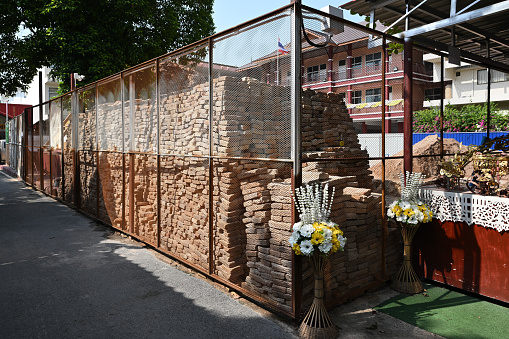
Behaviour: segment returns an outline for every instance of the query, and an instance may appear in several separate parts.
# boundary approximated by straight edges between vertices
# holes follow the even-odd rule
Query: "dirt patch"
[[[392,159],[386,161],[385,167],[386,193],[390,196],[396,197],[400,195],[400,184],[399,175],[403,170],[404,159]],[[430,157],[415,157],[413,161],[413,171],[423,173],[426,177],[425,184],[434,181],[439,175],[439,171],[438,164],[440,160],[440,156],[432,156]],[[414,156],[422,156],[440,154],[440,138],[436,135],[430,135],[413,146],[413,152]],[[454,139],[447,138],[443,140],[443,146],[444,154],[454,154],[459,152],[461,144]],[[375,192],[381,193],[382,163],[380,162],[370,168],[375,180]],[[472,164],[468,164],[465,172],[469,175],[472,171]],[[404,150],[394,155],[396,157],[404,155]],[[466,151],[467,147],[463,145],[461,149],[462,152]],[[443,157],[446,159],[449,157]]]

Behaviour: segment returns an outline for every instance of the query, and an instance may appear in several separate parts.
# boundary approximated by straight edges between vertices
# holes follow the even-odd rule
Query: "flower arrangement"
[[[406,186],[405,183],[405,176],[401,173],[399,174],[401,185],[401,199],[395,201],[390,204],[387,211],[387,217],[410,226],[416,226],[422,223],[427,223],[431,221],[434,213],[422,202],[418,199],[418,191],[425,176],[423,174],[414,172],[410,173],[407,170],[406,175]]]
[[[294,199],[301,221],[293,224],[293,232],[289,241],[296,255],[301,255],[310,256],[317,251],[322,255],[327,256],[339,250],[343,251],[346,243],[346,239],[343,234],[338,225],[329,219],[335,189],[332,189],[332,193],[329,198],[329,193],[328,184],[323,185],[316,183],[311,185],[306,185],[296,189]]]

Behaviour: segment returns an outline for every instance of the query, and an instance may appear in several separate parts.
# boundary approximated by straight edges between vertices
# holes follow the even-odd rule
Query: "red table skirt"
[[[509,235],[506,231],[501,233],[494,229],[474,225],[468,226],[465,222],[440,221],[435,219],[430,223],[421,225],[413,241],[413,262],[417,275],[448,285],[506,302],[509,302]]]

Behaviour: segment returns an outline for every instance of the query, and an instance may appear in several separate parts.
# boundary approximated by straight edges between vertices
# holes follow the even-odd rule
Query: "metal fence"
[[[332,256],[326,269],[325,291],[328,304],[334,305],[384,282],[394,273],[401,258],[397,230],[387,227],[385,215],[385,174],[403,170],[402,157],[370,157],[360,144],[348,104],[369,102],[373,109],[363,123],[382,132],[405,123],[402,112],[391,112],[391,98],[401,104],[404,92],[403,79],[381,43],[375,50],[369,50],[369,29],[295,3],[186,47],[31,108],[12,121],[11,165],[27,183],[103,222],[150,245],[276,311],[298,319],[304,307],[311,302],[313,285],[312,273],[306,261],[294,255],[288,242],[296,216],[291,196],[295,187],[307,182],[327,182],[337,188],[331,218],[340,224],[348,240],[346,251]],[[372,67],[369,81],[355,82],[352,60],[367,60],[363,55],[381,53],[380,63]],[[334,18],[346,27],[327,45],[321,33],[324,18]],[[303,75],[309,70],[320,76],[324,64],[328,80],[321,86],[302,89]],[[302,32],[307,32],[319,46],[312,46],[300,40]],[[369,168],[369,160],[381,160],[377,168]],[[431,80],[420,77],[416,86]],[[279,40],[287,52],[278,51]],[[337,77],[338,72],[346,72],[346,77]],[[369,58],[371,67],[377,54]]]

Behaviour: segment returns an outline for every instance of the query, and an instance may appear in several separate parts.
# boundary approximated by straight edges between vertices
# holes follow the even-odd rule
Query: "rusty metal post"
[[[134,235],[134,222],[135,202],[134,187],[135,165],[135,154],[133,153],[135,148],[134,140],[135,108],[135,85],[132,73],[129,77],[129,133],[130,137],[129,154],[129,211],[130,233]]]
[[[79,116],[78,112],[79,108],[78,101],[78,93],[74,91],[71,96],[71,112],[72,146],[71,144],[73,167],[73,178],[74,200],[74,204],[77,209],[80,209],[80,175],[79,152],[79,134],[78,130],[79,124]]]
[[[441,59],[441,68],[440,72],[441,76],[441,89],[440,110],[440,158],[442,161],[444,152],[443,143],[443,134],[444,112],[444,100],[445,92],[444,71],[444,57],[442,54]]]
[[[157,166],[156,173],[157,177],[156,182],[157,188],[156,192],[157,220],[157,236],[156,245],[159,249],[161,245],[161,197],[160,160],[160,92],[160,84],[159,63],[160,59],[156,59],[156,93],[157,97],[156,102],[156,121],[157,129],[156,152]]]
[[[291,17],[292,26],[291,39],[292,37],[291,50],[291,73],[292,77],[291,92],[291,146],[293,163],[292,178],[292,194],[297,187],[302,186],[302,163],[301,122],[301,113],[302,109],[301,104],[302,79],[301,68],[302,59],[301,38],[302,9],[300,0],[295,0]],[[299,318],[302,305],[302,262],[294,253],[292,256],[292,312],[294,317]],[[292,198],[292,207],[293,217],[292,223],[297,220],[296,207]]]
[[[39,148],[40,174],[39,172],[40,180],[40,190],[44,192],[44,177],[43,142],[42,128],[43,122],[43,86],[42,71],[39,71]]]
[[[382,176],[381,190],[382,196],[381,206],[382,226],[382,247],[381,251],[382,263],[382,279],[386,280],[386,242],[388,230],[386,211],[386,201],[385,196],[386,192],[385,181],[385,152],[385,133],[386,107],[385,103],[386,99],[386,72],[387,58],[386,35],[384,34],[382,39],[382,84],[383,88],[381,92],[381,111],[382,115],[381,134]]]
[[[209,204],[209,227],[208,231],[209,241],[209,261],[208,274],[213,274],[215,268],[214,261],[214,218],[213,195],[214,188],[213,183],[213,170],[214,165],[212,155],[213,157],[213,120],[214,122],[213,110],[213,42],[210,37],[208,41],[209,59],[208,61],[209,65],[208,69],[209,83],[209,152],[208,156],[209,160],[208,164],[209,166]]]
[[[94,103],[95,119],[95,153],[93,150],[91,154],[95,154],[96,160],[96,218],[100,219],[99,218],[99,202],[100,194],[99,185],[101,184],[100,179],[100,173],[99,154],[98,121],[98,86],[96,82],[94,89],[95,89]]]
[[[412,172],[413,149],[412,134],[412,129],[413,89],[412,83],[413,81],[413,64],[412,60],[413,46],[413,42],[411,38],[405,38],[404,41],[404,171]]]
[[[487,81],[488,79],[487,88],[487,125],[486,127],[487,131],[486,136],[488,140],[490,138],[491,116],[491,67],[487,67]],[[490,59],[490,39],[487,39],[486,43],[487,51],[487,58]]]

